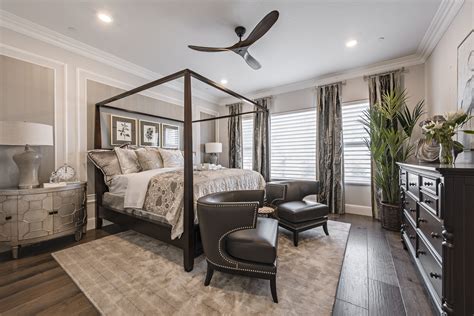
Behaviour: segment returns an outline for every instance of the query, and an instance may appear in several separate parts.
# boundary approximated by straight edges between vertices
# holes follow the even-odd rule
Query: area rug
[[[299,246],[294,248],[290,233],[280,227],[279,236],[277,284],[279,304],[273,303],[270,292],[269,281],[215,272],[209,287],[203,285],[206,269],[204,255],[196,258],[193,271],[188,273],[183,270],[182,261],[182,251],[174,247],[144,235],[132,231],[128,231],[106,237],[57,252],[53,256],[100,312],[105,315],[203,315],[216,314],[237,315],[260,314],[285,315],[327,315],[331,314],[350,228],[350,224],[329,221],[328,225],[330,236],[325,235],[321,227],[301,233]]]

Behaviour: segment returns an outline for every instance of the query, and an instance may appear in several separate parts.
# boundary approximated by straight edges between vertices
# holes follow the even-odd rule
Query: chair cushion
[[[324,204],[307,201],[293,201],[287,202],[278,205],[278,217],[283,219],[292,223],[298,223],[313,220],[315,220],[328,215],[329,211],[328,206]]]
[[[258,217],[257,220],[257,224],[255,229],[247,229],[234,232],[228,235],[226,241],[226,251],[232,256],[238,259],[257,263],[272,264],[275,262],[277,255],[278,223],[275,219]]]

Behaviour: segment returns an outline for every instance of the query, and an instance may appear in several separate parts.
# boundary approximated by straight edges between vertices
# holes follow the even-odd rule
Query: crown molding
[[[423,64],[424,60],[417,53],[403,57],[389,60],[361,67],[351,69],[344,71],[323,75],[318,77],[298,82],[267,89],[244,93],[248,96],[246,97],[253,99],[271,95],[276,95],[285,93],[314,87],[332,83],[361,77],[384,72],[404,67],[408,67]],[[218,101],[221,106],[232,102],[232,98],[222,98]]]
[[[417,50],[417,54],[422,58],[424,62],[427,60],[450,25],[463,5],[466,0],[442,0],[422,40],[419,45]]]
[[[69,37],[45,27],[13,14],[4,10],[0,10],[0,26],[36,39],[96,61],[148,80],[155,80],[164,76],[161,74],[157,73],[121,58]],[[212,103],[216,103],[218,98],[208,93],[194,90],[192,96]],[[180,92],[184,92],[183,85],[178,82],[168,83],[162,85]]]

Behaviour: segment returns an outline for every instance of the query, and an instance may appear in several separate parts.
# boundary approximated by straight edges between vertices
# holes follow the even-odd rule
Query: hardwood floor
[[[334,307],[333,315],[433,315],[426,293],[412,264],[408,255],[402,248],[398,234],[382,230],[379,223],[367,217],[350,214],[332,218],[333,220],[347,222],[352,224]],[[51,252],[77,245],[71,236],[23,248],[18,260],[11,259],[10,252],[0,253],[0,315],[97,315],[98,311],[94,307],[53,258]],[[89,231],[80,244],[122,231],[119,227],[112,225],[100,230]]]

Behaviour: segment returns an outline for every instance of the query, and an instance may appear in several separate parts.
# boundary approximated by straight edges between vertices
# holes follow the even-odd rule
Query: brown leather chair
[[[197,211],[202,242],[207,263],[207,275],[204,283],[206,287],[210,283],[214,270],[230,273],[270,280],[271,291],[274,303],[278,302],[276,290],[278,223],[275,219],[259,217],[257,215],[258,208],[263,205],[264,190],[248,190],[246,191],[234,191],[211,194],[197,200]]]
[[[269,182],[266,186],[266,202],[276,207],[274,215],[278,220],[280,226],[292,232],[294,244],[297,248],[299,239],[299,233],[322,225],[325,235],[329,235],[327,225],[329,210],[327,205],[303,199],[310,195],[315,195],[319,193],[319,181],[290,180],[290,181]]]

